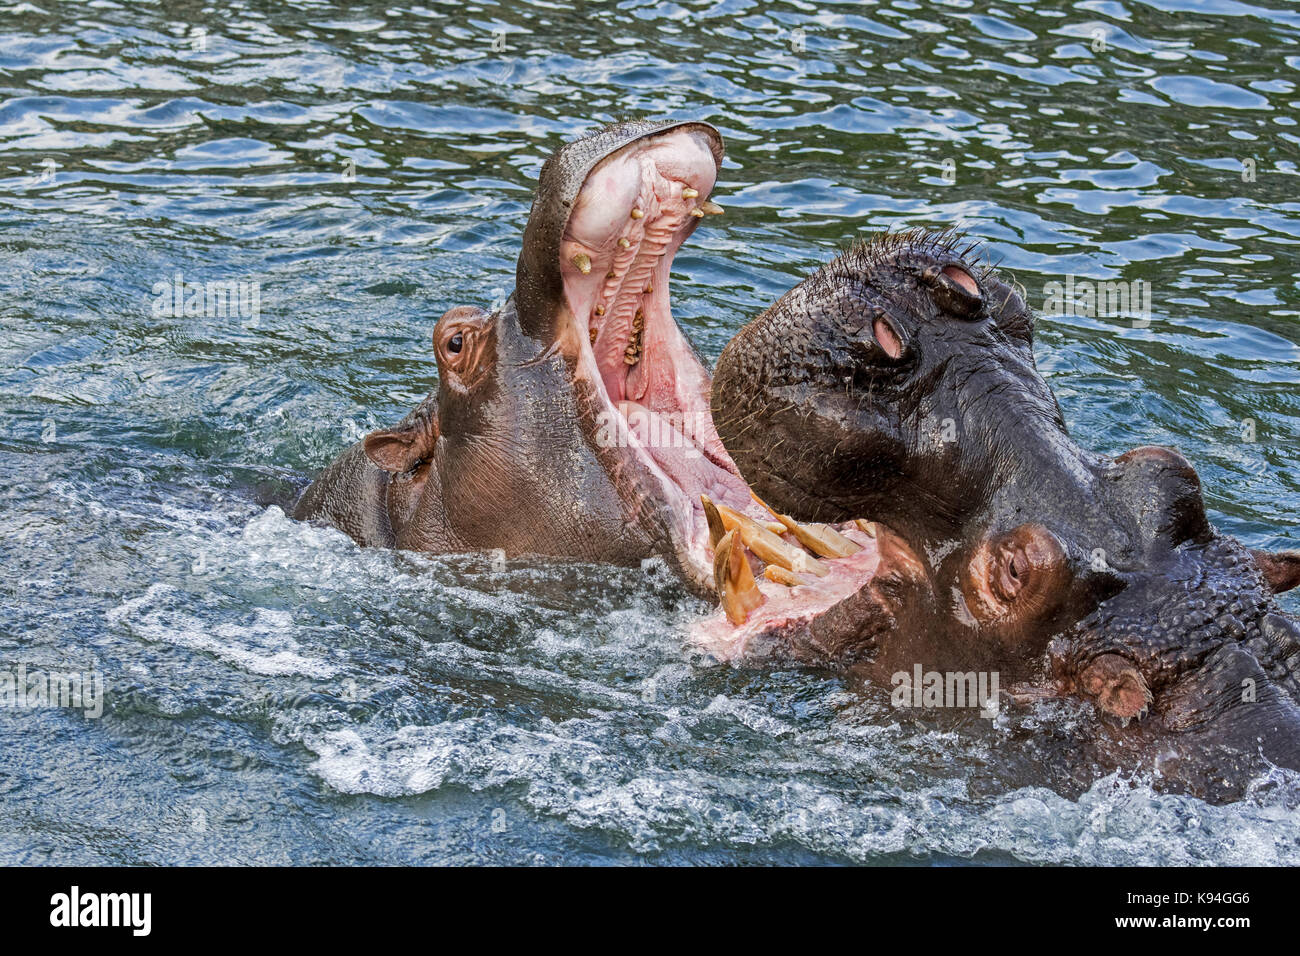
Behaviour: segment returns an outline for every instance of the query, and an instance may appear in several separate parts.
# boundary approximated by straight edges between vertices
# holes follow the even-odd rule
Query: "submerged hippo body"
[[[1269,764],[1300,770],[1300,626],[1278,608],[1272,595],[1300,583],[1300,555],[1255,553],[1210,527],[1195,470],[1179,453],[1166,448],[1140,448],[1113,459],[1081,449],[1069,438],[1058,403],[1035,367],[1032,349],[1033,318],[1020,295],[953,235],[912,232],[864,242],[798,286],[738,334],[720,357],[713,385],[714,421],[741,474],[769,504],[802,520],[833,521],[866,515],[892,531],[913,565],[907,594],[885,632],[876,617],[844,614],[820,627],[835,631],[832,643],[867,659],[867,670],[882,682],[898,671],[996,671],[1021,702],[1037,697],[1076,695],[1097,705],[1086,749],[1090,770],[1147,767],[1168,786],[1228,799]],[[788,627],[789,612],[759,608],[744,626],[751,638]]]
[[[518,261],[515,293],[492,315],[472,307],[455,307],[440,319],[432,335],[440,387],[398,425],[372,434],[342,454],[302,495],[294,516],[330,522],[364,545],[437,552],[486,550],[621,563],[662,555],[695,586],[708,586],[700,493],[744,507],[750,501],[713,428],[708,405],[710,378],[669,312],[669,275],[673,254],[704,216],[722,211],[708,200],[724,152],[720,134],[707,124],[632,122],[603,129],[565,145],[543,166]]]

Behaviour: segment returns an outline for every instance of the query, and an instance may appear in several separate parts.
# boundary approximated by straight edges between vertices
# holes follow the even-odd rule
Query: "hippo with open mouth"
[[[702,495],[740,514],[757,510],[713,427],[709,406],[710,376],[670,314],[669,277],[674,253],[704,217],[722,212],[709,198],[722,160],[724,143],[715,128],[700,122],[640,122],[605,127],[564,146],[544,164],[524,235],[513,296],[495,313],[460,305],[443,315],[432,332],[440,386],[397,426],[371,433],[336,459],[300,497],[294,517],[329,522],[364,545],[434,552],[504,551],[508,556],[533,555],[625,564],[660,555],[697,590],[711,589],[713,574]]]
[[[872,518],[876,552],[830,560],[870,565],[866,594],[827,593],[817,580],[786,586],[760,576],[718,574],[722,598],[747,610],[708,621],[696,637],[718,656],[735,658],[760,645],[803,660],[840,664],[856,661],[880,683],[912,670],[997,672],[1019,700],[1073,695],[1096,704],[1089,754],[1099,768],[1151,766],[1172,785],[1218,799],[1232,798],[1241,782],[1272,764],[1300,770],[1300,626],[1278,608],[1273,595],[1300,584],[1300,553],[1256,553],[1211,528],[1193,466],[1171,448],[1143,447],[1112,458],[1086,451],[1070,440],[1057,400],[1035,367],[1032,314],[1017,291],[955,234],[912,231],[861,243],[789,292],[727,344],[715,371],[712,400],[717,433],[755,492],[784,516],[808,522]]]

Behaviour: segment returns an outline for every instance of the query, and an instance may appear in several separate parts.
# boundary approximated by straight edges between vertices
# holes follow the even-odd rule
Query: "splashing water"
[[[580,15],[545,5],[231,4],[221,18],[180,24],[139,5],[8,5],[0,45],[0,314],[2,665],[104,675],[103,716],[68,708],[0,709],[0,862],[995,862],[1137,864],[1300,862],[1295,780],[1282,773],[1256,781],[1246,800],[1222,807],[1159,792],[1159,781],[1117,772],[1076,794],[1016,783],[1015,763],[1067,736],[1078,710],[1060,703],[964,728],[902,719],[886,697],[820,672],[718,668],[683,649],[688,623],[707,610],[655,562],[633,569],[362,551],[340,534],[285,518],[295,492],[345,445],[402,415],[437,382],[427,338],[438,315],[456,303],[491,305],[508,295],[532,186],[545,155],[586,126],[630,115],[671,114],[717,124],[730,146],[717,197],[729,211],[689,240],[676,263],[674,312],[710,360],[738,327],[854,237],[868,230],[957,223],[983,239],[1041,309],[1038,357],[1081,443],[1110,454],[1144,443],[1176,444],[1199,465],[1216,525],[1258,547],[1291,547],[1300,500],[1300,283],[1295,274],[1300,15],[1229,1],[1016,5],[995,16],[964,4],[896,2],[873,4],[632,4]],[[1057,282],[1122,281],[1150,313],[1049,307]]]

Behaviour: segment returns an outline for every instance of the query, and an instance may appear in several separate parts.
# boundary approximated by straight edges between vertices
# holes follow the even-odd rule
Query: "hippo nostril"
[[[876,317],[873,323],[873,333],[877,343],[885,353],[895,360],[899,360],[903,353],[903,339],[892,321],[888,316],[881,314]]]

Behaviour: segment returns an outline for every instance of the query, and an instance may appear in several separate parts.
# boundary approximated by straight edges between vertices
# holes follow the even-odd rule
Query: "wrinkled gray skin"
[[[1033,317],[1020,296],[954,235],[915,232],[879,238],[855,248],[801,284],[742,330],[723,352],[713,379],[714,424],[743,476],[769,504],[800,519],[830,521],[866,517],[886,524],[924,557],[931,585],[928,599],[914,601],[915,615],[890,635],[855,635],[885,649],[877,681],[910,659],[928,670],[997,670],[1022,700],[1073,694],[1096,703],[1096,716],[1071,757],[1080,780],[1117,767],[1156,770],[1163,785],[1217,800],[1231,799],[1269,763],[1300,770],[1300,626],[1277,607],[1272,594],[1300,584],[1300,555],[1254,553],[1209,526],[1196,472],[1170,448],[1139,448],[1113,459],[1080,448],[1070,439],[1056,399],[1036,369],[1032,349]]]
[[[567,318],[559,256],[570,212],[589,172],[602,160],[633,142],[684,129],[708,138],[717,165],[724,154],[721,136],[708,124],[641,122],[610,126],[565,145],[543,166],[518,259],[515,291],[500,311],[489,315],[474,307],[457,307],[442,317],[433,335],[440,387],[396,426],[370,435],[341,454],[304,492],[293,513],[297,519],[329,522],[363,545],[436,552],[503,549],[510,556],[527,554],[626,564],[654,555],[678,559],[665,505],[641,463],[618,448],[604,448],[596,439],[598,406],[590,383],[577,373],[578,357],[564,336]],[[447,351],[454,334],[461,333],[460,352]]]

